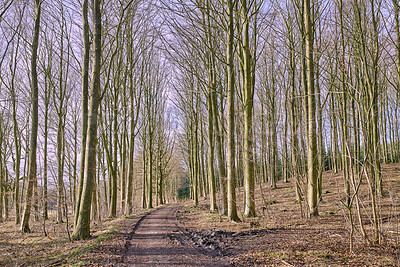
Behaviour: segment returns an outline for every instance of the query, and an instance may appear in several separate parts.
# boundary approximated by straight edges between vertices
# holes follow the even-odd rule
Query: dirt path
[[[127,248],[123,263],[124,266],[229,266],[226,259],[215,256],[215,253],[196,247],[188,242],[182,232],[179,228],[176,221],[176,212],[178,207],[167,205],[144,216],[135,226],[134,230],[130,238],[127,242]]]

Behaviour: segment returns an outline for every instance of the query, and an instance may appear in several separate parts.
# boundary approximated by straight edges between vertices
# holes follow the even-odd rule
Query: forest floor
[[[295,197],[293,180],[288,183],[278,182],[277,189],[272,189],[267,185],[257,185],[256,194],[257,218],[247,218],[239,215],[243,222],[237,223],[228,223],[226,217],[208,211],[209,205],[207,199],[203,199],[198,206],[194,207],[192,203],[186,203],[184,210],[178,213],[178,221],[190,232],[210,241],[216,240],[218,244],[222,243],[222,255],[230,257],[230,264],[240,266],[400,266],[400,164],[383,165],[384,196],[378,199],[382,244],[369,244],[362,236],[359,225],[355,204],[353,208],[353,218],[355,227],[353,251],[350,253],[350,230],[349,215],[343,203],[344,199],[343,186],[343,174],[330,171],[323,173],[323,193],[322,200],[319,204],[319,216],[312,218],[302,218],[301,209]],[[370,209],[370,198],[367,184],[365,180],[359,188],[360,206],[364,228],[370,240],[373,240],[372,215]],[[243,188],[238,188],[237,193],[238,210],[243,212]],[[223,238],[215,238],[216,234]]]
[[[0,224],[0,266],[110,266],[121,264],[126,248],[126,241],[132,231],[132,227],[137,224],[141,217],[147,213],[142,210],[133,215],[128,217],[119,218],[114,220],[107,218],[100,222],[92,223],[91,228],[91,238],[85,240],[69,242],[68,233],[72,234],[73,229],[72,216],[70,216],[69,227],[67,232],[66,222],[60,223],[56,223],[55,219],[55,214],[50,214],[45,226],[47,236],[44,234],[42,222],[31,221],[31,233],[20,233],[18,225],[15,225],[14,218]]]
[[[34,233],[26,234],[20,233],[12,218],[0,224],[0,266],[120,266],[139,265],[170,266],[178,265],[191,266],[303,266],[307,265],[320,266],[400,266],[400,164],[383,165],[384,197],[378,199],[381,229],[382,245],[370,245],[362,238],[355,206],[353,210],[355,224],[354,247],[350,253],[349,231],[350,227],[348,213],[342,203],[343,197],[343,179],[340,173],[325,172],[323,176],[323,200],[319,205],[320,216],[308,219],[302,217],[299,205],[295,200],[293,182],[285,183],[279,181],[277,190],[265,185],[257,185],[256,196],[257,218],[244,218],[240,215],[242,222],[238,223],[227,222],[226,217],[208,211],[208,199],[201,199],[199,204],[195,207],[192,201],[168,205],[148,211],[137,210],[135,215],[114,220],[106,219],[92,225],[92,238],[82,241],[69,242],[66,223],[57,224],[53,219],[46,221],[46,237],[41,222],[33,222],[31,226]],[[360,205],[364,227],[371,240],[373,235],[368,188],[365,181],[360,188]],[[242,212],[243,192],[239,187],[237,194],[238,211]],[[68,231],[72,232],[71,220]]]

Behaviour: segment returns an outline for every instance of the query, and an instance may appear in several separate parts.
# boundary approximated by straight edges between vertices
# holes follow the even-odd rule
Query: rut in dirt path
[[[230,266],[229,262],[226,258],[218,257],[214,254],[193,246],[184,242],[185,238],[176,223],[176,212],[178,208],[173,206],[167,205],[144,216],[135,226],[134,231],[127,243],[127,250],[124,259],[123,265],[128,266]]]

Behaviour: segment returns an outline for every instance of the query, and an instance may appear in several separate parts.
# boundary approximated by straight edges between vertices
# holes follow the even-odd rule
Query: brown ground
[[[203,251],[199,248],[194,246],[186,240],[176,222],[176,211],[182,207],[170,205],[167,205],[156,210],[144,217],[137,225],[128,242],[127,250],[123,261],[124,265],[131,266],[224,266],[224,260],[216,256],[211,252]]]
[[[400,164],[384,165],[385,196],[379,199],[383,241],[381,245],[370,245],[361,237],[358,219],[354,216],[356,228],[353,253],[349,253],[349,216],[340,201],[343,196],[342,175],[329,172],[324,174],[323,202],[319,204],[320,217],[310,219],[302,218],[299,206],[296,202],[292,183],[278,183],[278,188],[273,190],[265,185],[257,187],[256,198],[258,218],[242,218],[242,223],[229,223],[224,216],[208,212],[208,199],[202,199],[196,208],[191,201],[175,205],[166,205],[159,209],[148,211],[138,211],[135,216],[113,220],[108,219],[93,226],[93,238],[83,241],[68,242],[66,224],[56,224],[52,219],[46,222],[48,237],[44,236],[41,223],[32,223],[34,232],[30,234],[18,233],[18,227],[11,221],[0,223],[0,266],[30,266],[34,265],[49,266],[69,265],[80,266],[126,266],[130,265],[177,266],[219,266],[223,265],[254,266],[400,266],[399,256],[400,194]],[[372,237],[368,189],[364,183],[360,191],[363,219],[368,236]],[[243,203],[242,191],[238,190],[238,203]],[[242,210],[241,204],[238,211]]]
[[[385,196],[379,199],[382,235],[383,241],[381,245],[369,245],[361,236],[355,208],[353,208],[356,231],[354,237],[354,248],[351,254],[349,250],[349,216],[341,201],[344,197],[342,175],[331,172],[324,173],[323,180],[323,200],[319,205],[320,216],[310,219],[302,218],[299,205],[295,200],[294,186],[292,182],[286,183],[278,182],[278,189],[270,189],[268,185],[257,186],[256,198],[258,218],[242,218],[242,223],[228,223],[225,217],[215,213],[208,212],[208,200],[204,198],[197,207],[187,203],[184,211],[178,214],[179,221],[186,227],[197,231],[207,236],[214,231],[233,232],[234,238],[228,239],[225,254],[230,255],[232,264],[242,266],[264,265],[269,266],[302,266],[306,265],[339,266],[400,266],[399,233],[400,220],[400,164],[392,164],[383,166],[383,177],[385,185]],[[364,225],[370,238],[373,237],[368,188],[364,181],[360,189],[361,207]],[[243,211],[243,193],[241,189],[237,191],[239,212]]]
[[[58,224],[53,220],[54,214],[50,214],[50,220],[46,221],[46,229],[48,236],[44,236],[42,223],[32,222],[31,225],[32,233],[24,234],[18,231],[19,227],[11,220],[0,224],[0,266],[63,266],[67,265],[82,266],[93,265],[97,266],[114,265],[121,263],[125,252],[126,240],[132,230],[132,226],[140,219],[142,211],[137,213],[139,215],[114,220],[106,219],[105,221],[96,223],[91,226],[92,234],[92,238],[82,241],[69,242],[66,227],[66,223]],[[70,221],[70,227],[69,231],[72,232],[72,226]]]

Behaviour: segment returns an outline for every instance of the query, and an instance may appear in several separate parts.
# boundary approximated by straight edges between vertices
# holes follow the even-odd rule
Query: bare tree
[[[90,213],[92,198],[92,187],[94,183],[96,175],[97,128],[98,124],[98,110],[100,103],[100,81],[101,59],[101,30],[102,26],[101,21],[101,10],[100,6],[101,2],[100,0],[93,0],[94,42],[94,50],[91,87],[91,99],[88,117],[88,128],[86,145],[85,150],[85,158],[84,177],[82,185],[82,193],[80,196],[78,216],[76,222],[73,235],[75,239],[82,239],[90,236]]]
[[[26,198],[24,210],[22,219],[21,224],[21,232],[30,232],[29,222],[31,210],[33,189],[36,182],[36,173],[37,165],[36,158],[38,127],[38,92],[39,90],[38,85],[37,62],[37,53],[39,44],[40,24],[41,12],[41,8],[42,0],[35,0],[35,15],[34,32],[32,45],[31,64],[31,90],[32,110],[30,146],[29,155],[29,162],[27,180],[28,178],[28,184],[26,188]]]

